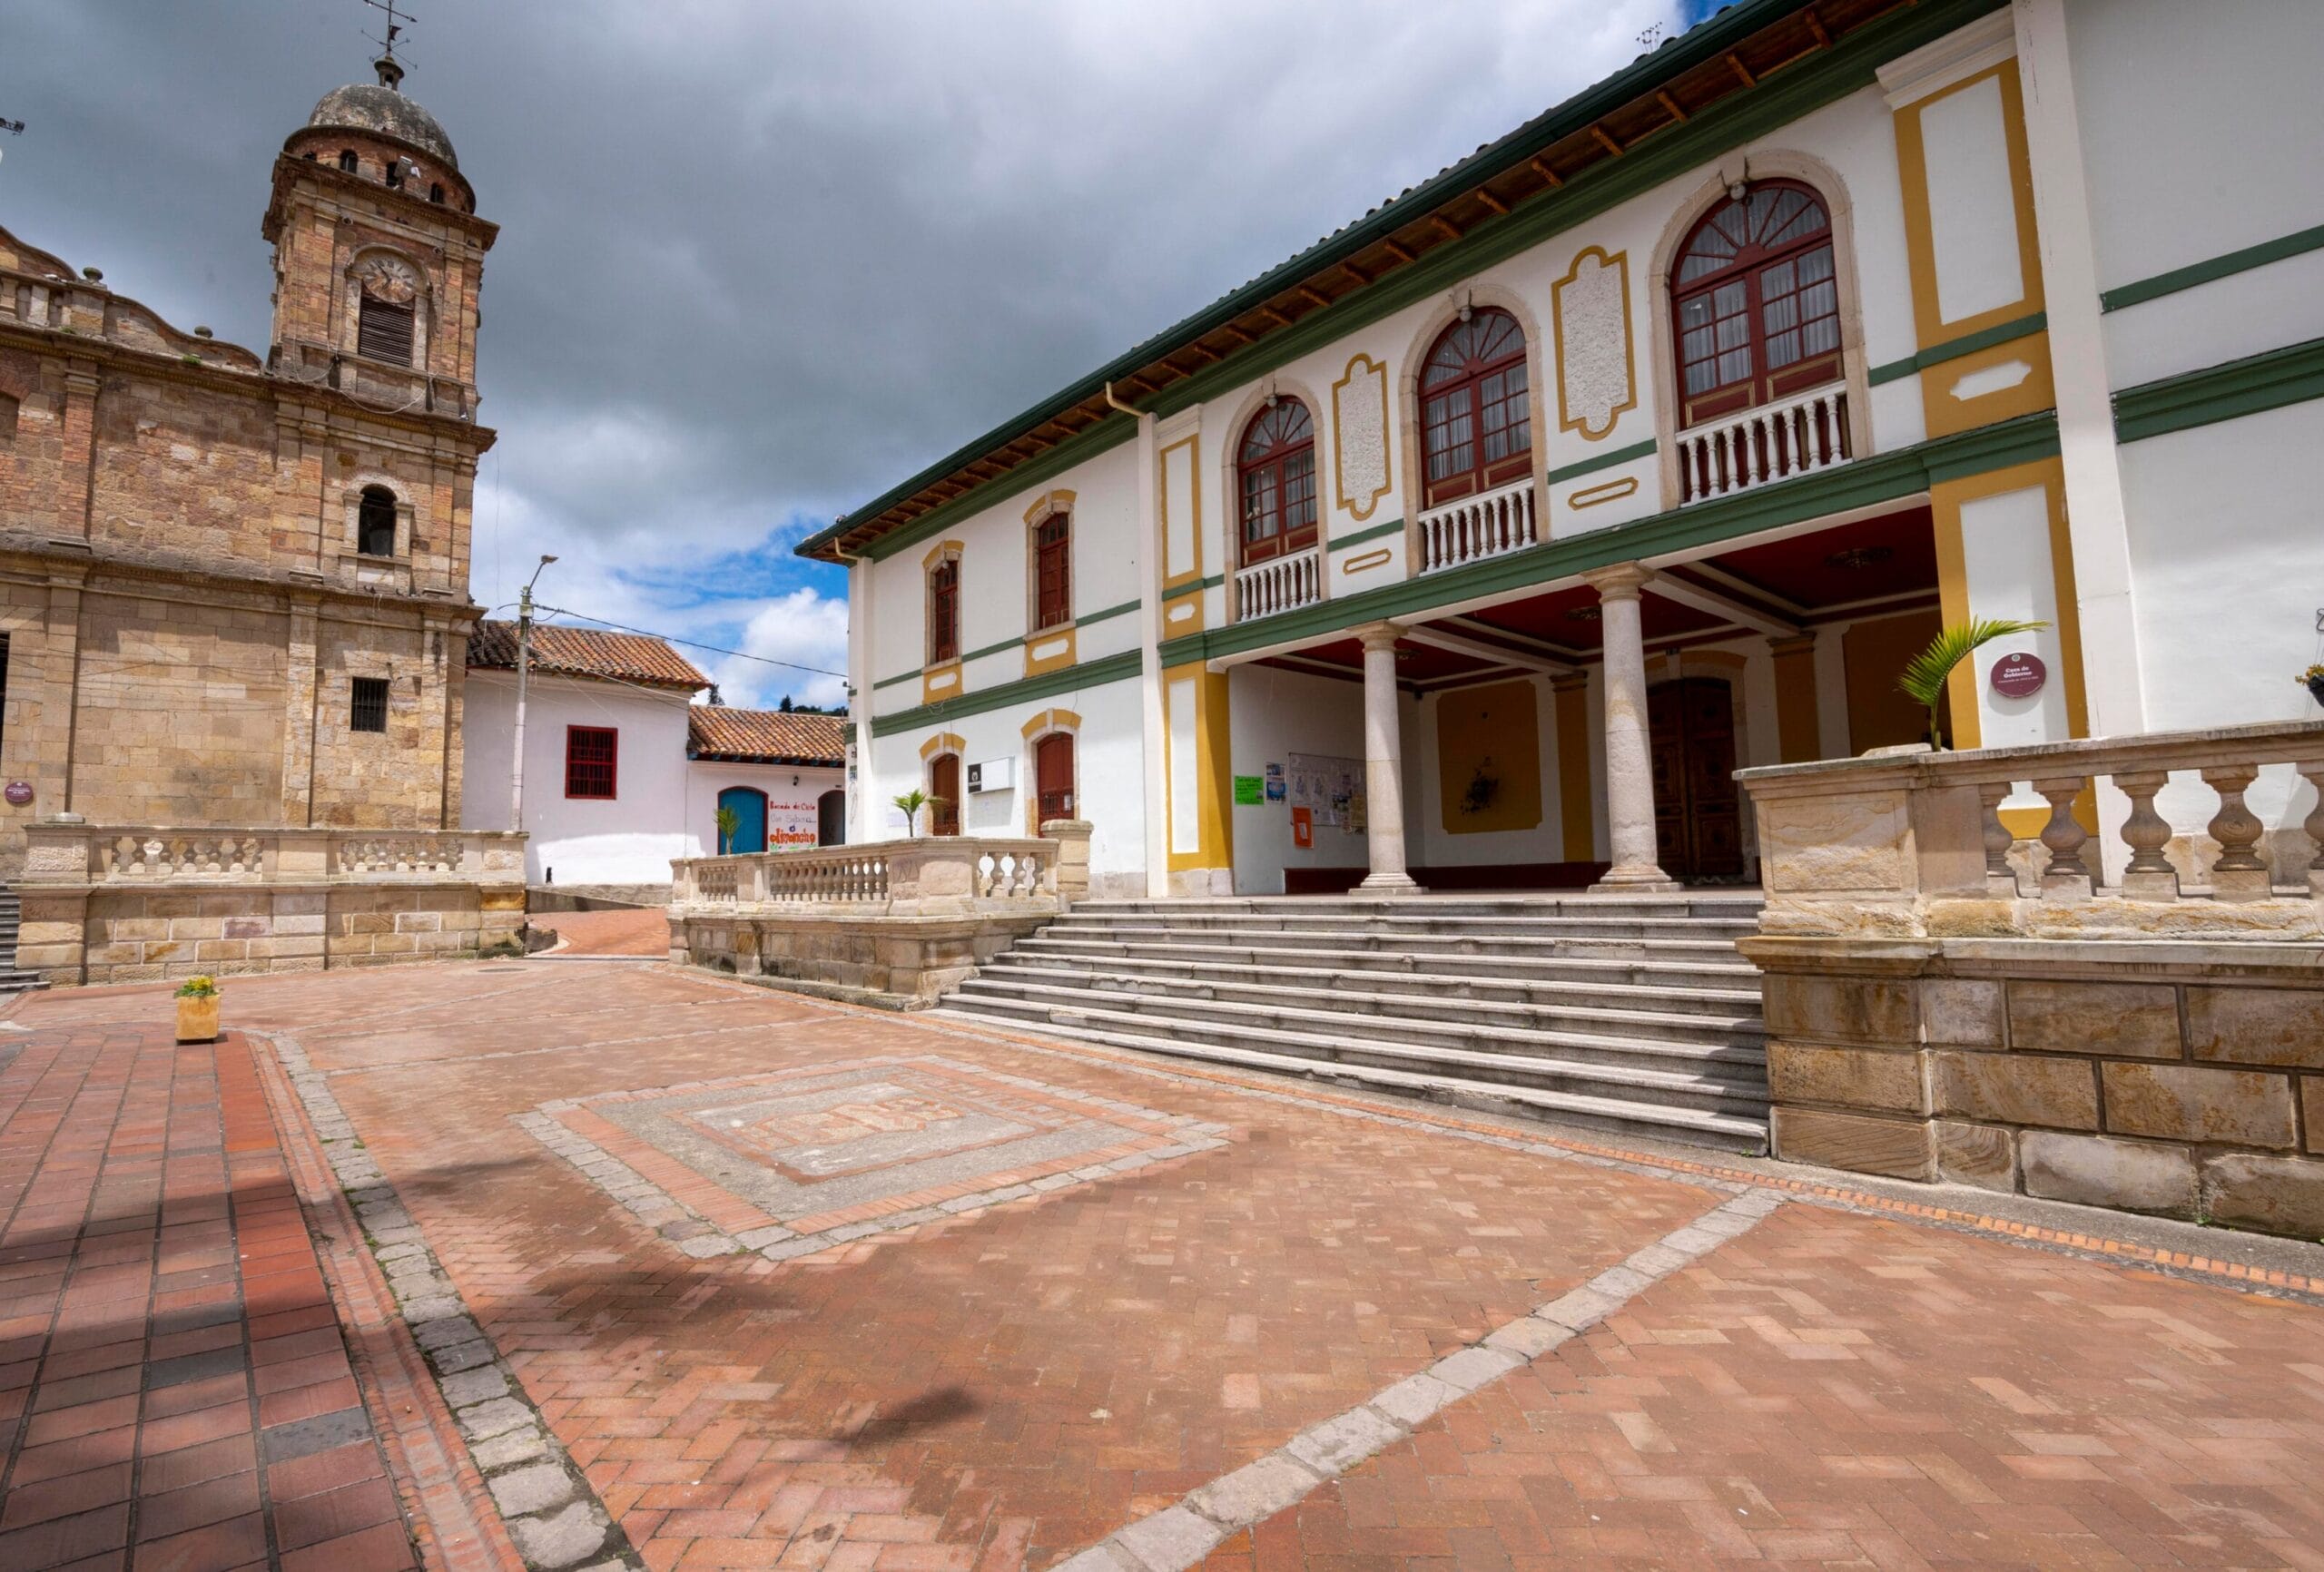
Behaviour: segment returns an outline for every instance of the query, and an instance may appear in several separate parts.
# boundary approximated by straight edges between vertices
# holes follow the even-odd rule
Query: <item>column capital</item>
[[[1638,598],[1640,591],[1655,575],[1641,563],[1630,562],[1611,565],[1585,573],[1581,576],[1598,594],[1601,601]]]
[[[1359,625],[1352,630],[1365,650],[1392,649],[1406,630],[1403,625],[1391,622],[1383,621]]]

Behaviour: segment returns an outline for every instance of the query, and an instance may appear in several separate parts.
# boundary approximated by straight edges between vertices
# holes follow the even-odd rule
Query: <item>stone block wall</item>
[[[674,915],[671,920],[671,960],[743,976],[783,978],[889,1005],[923,1008],[1015,942],[1054,919],[1054,913],[945,917],[806,915],[795,917]]]
[[[2137,944],[2012,940],[1828,940],[1762,937],[1742,946],[1763,970],[1775,1153],[1785,1159],[1907,1179],[1934,1180],[2309,1238],[2324,1237],[2324,946],[2162,942]]]
[[[452,883],[401,885],[257,885],[207,890],[24,891],[17,964],[60,986],[174,980],[200,973],[221,977],[467,958],[517,948],[526,913],[523,889]]]

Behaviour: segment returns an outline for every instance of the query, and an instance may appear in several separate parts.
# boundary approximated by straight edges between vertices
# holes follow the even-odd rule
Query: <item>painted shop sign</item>
[[[2041,692],[2046,683],[2046,667],[2039,657],[2029,653],[2012,652],[1996,661],[1991,670],[1989,680],[1993,691],[2001,696],[2014,698],[2030,697]]]

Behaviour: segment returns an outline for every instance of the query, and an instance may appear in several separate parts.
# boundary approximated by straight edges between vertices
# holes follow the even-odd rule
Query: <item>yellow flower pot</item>
[[[175,1040],[180,1043],[213,1042],[219,1036],[220,997],[214,994],[206,997],[182,997],[176,998],[176,1019]]]

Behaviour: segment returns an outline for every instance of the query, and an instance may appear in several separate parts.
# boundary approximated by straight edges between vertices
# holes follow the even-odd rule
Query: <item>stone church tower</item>
[[[494,237],[442,126],[399,90],[403,71],[390,56],[377,63],[378,79],[328,93],[276,157],[261,231],[275,251],[272,341],[263,355],[165,322],[149,309],[0,231],[0,636],[5,642],[5,710],[0,731],[0,880],[16,881],[34,845],[27,887],[26,949],[34,947],[30,887],[71,873],[72,853],[41,850],[64,826],[87,826],[89,972],[94,976],[108,884],[182,878],[271,877],[295,831],[340,882],[388,843],[335,840],[327,831],[448,831],[458,824],[465,649],[478,611],[467,595],[476,463],[494,437],[476,421],[477,290]],[[480,854],[427,839],[399,844],[391,872],[452,871]],[[124,941],[105,948],[122,967],[145,963]]]

